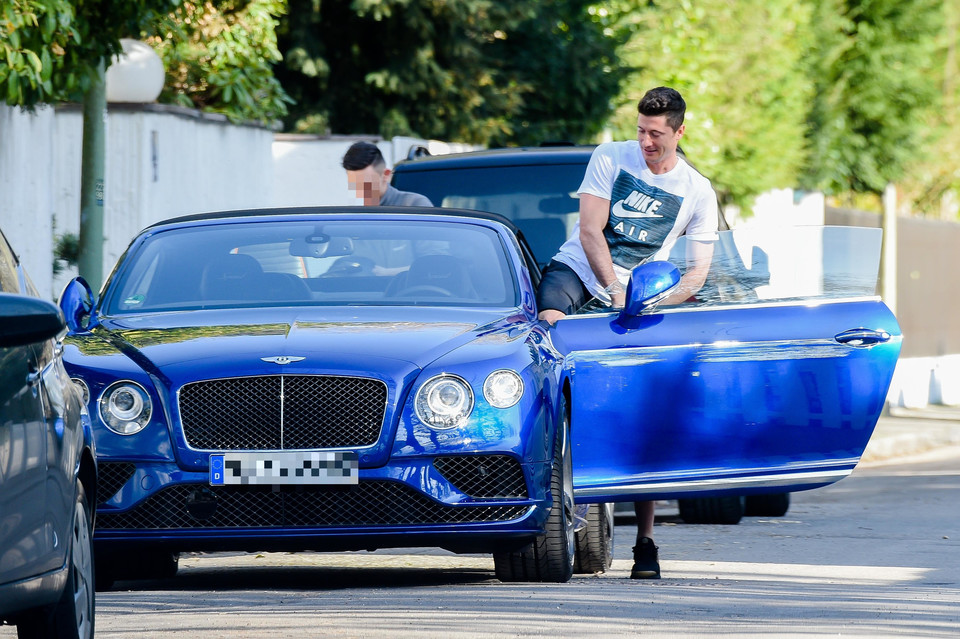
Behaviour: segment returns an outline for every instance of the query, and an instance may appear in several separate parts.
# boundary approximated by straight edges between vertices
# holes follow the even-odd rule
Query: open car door
[[[884,404],[902,339],[895,317],[875,294],[880,248],[880,229],[836,227],[805,227],[792,229],[724,231],[711,242],[712,258],[708,278],[695,297],[677,306],[649,307],[645,302],[664,288],[670,265],[660,261],[635,268],[624,312],[582,312],[559,321],[550,331],[554,346],[565,356],[564,374],[571,387],[571,427],[575,494],[578,502],[629,501],[729,494],[784,493],[827,485],[849,474],[863,453]],[[683,273],[689,248],[681,240],[667,258]]]

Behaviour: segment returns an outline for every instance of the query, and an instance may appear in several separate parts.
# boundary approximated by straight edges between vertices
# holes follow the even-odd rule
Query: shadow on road
[[[156,580],[131,580],[117,581],[110,590],[121,591],[226,591],[253,590],[332,591],[356,588],[401,588],[470,585],[486,582],[497,582],[492,569],[470,568],[377,567],[281,566],[220,566],[204,567],[201,559],[200,565],[182,569],[175,578]]]

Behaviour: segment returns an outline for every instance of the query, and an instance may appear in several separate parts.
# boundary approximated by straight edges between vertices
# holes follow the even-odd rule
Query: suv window
[[[579,202],[577,191],[582,181],[593,147],[582,146],[559,150],[523,148],[439,156],[402,162],[394,168],[393,184],[397,189],[424,194],[435,206],[464,208],[497,213],[513,221],[523,233],[541,269],[546,265],[571,233],[578,218]],[[721,230],[729,228],[722,214],[722,207],[718,222]]]
[[[402,190],[420,193],[428,197],[436,206],[471,209],[496,213],[508,218],[518,226],[527,240],[541,268],[549,261],[569,235],[578,218],[579,202],[577,192],[586,168],[585,164],[572,164],[475,167],[451,169],[419,170],[414,166],[395,172],[394,186]]]

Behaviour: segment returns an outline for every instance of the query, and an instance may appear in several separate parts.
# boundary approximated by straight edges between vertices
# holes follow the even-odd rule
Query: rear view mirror
[[[297,238],[291,242],[289,250],[291,255],[299,257],[311,257],[315,258],[336,257],[351,255],[354,249],[353,240],[349,237],[335,237],[319,233],[302,238]]]
[[[67,326],[72,334],[90,329],[90,320],[94,304],[94,295],[86,281],[81,277],[77,277],[69,282],[64,289],[59,299],[59,306],[63,313]]]

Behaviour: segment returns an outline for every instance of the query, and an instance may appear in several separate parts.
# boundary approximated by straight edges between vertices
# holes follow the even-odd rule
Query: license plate
[[[331,452],[301,451],[275,452],[232,452],[209,455],[209,485],[314,485],[319,484],[346,485],[358,483],[358,458],[356,453],[345,451]]]

